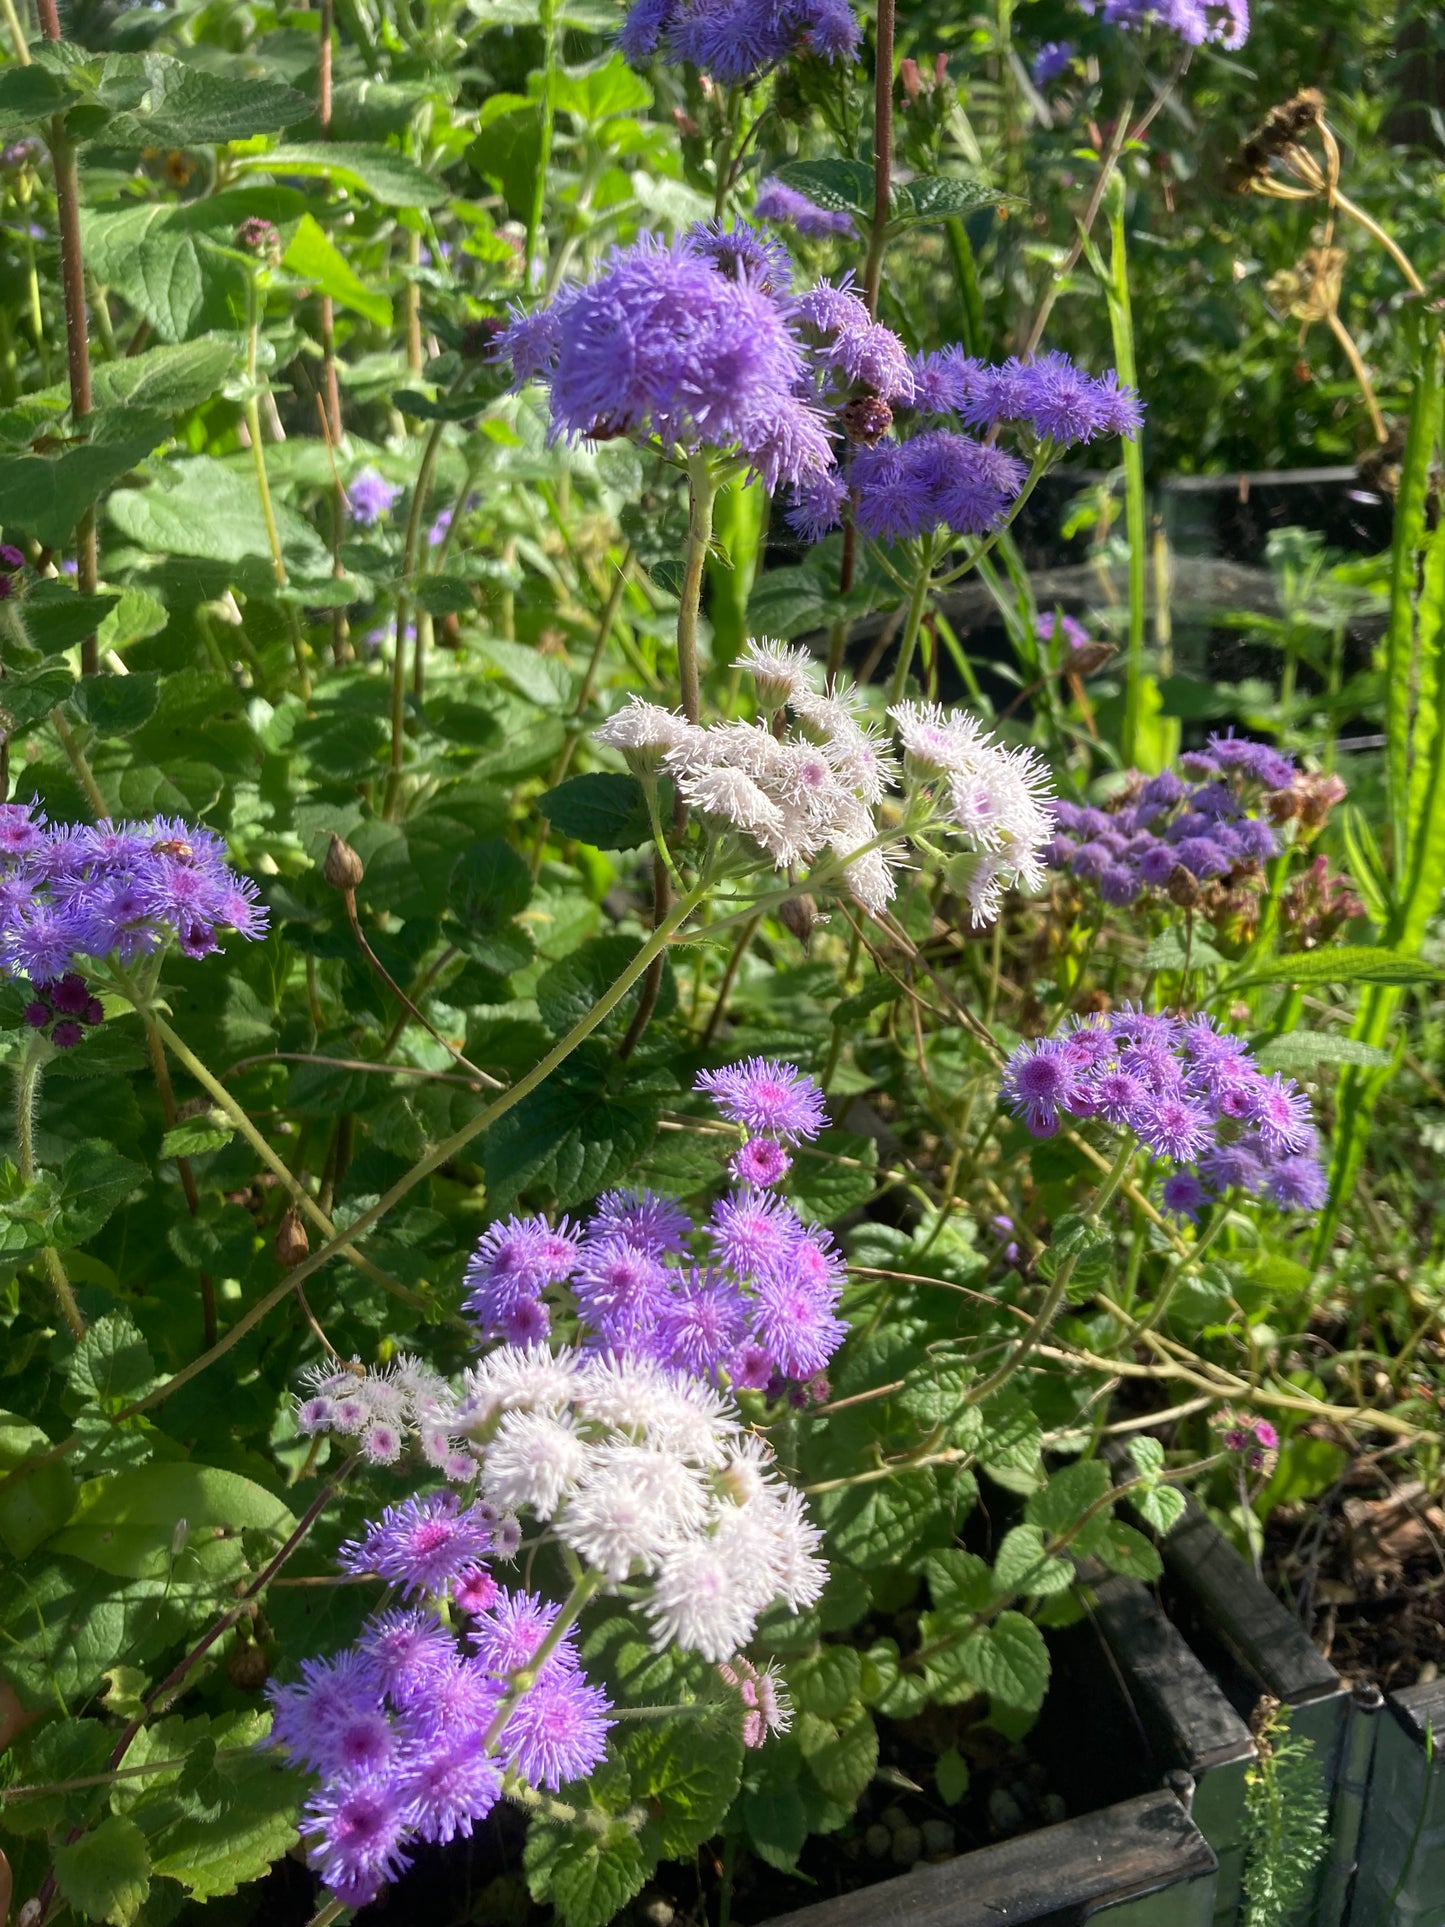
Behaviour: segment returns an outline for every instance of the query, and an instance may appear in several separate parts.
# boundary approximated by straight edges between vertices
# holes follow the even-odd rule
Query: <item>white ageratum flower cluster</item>
[[[476,1462],[454,1439],[456,1400],[446,1381],[415,1357],[401,1354],[383,1369],[367,1369],[356,1359],[348,1364],[333,1360],[308,1367],[301,1375],[307,1391],[297,1400],[297,1427],[305,1437],[331,1432],[355,1438],[362,1455],[373,1464],[395,1464],[409,1435],[416,1438],[427,1461],[453,1481],[464,1482],[475,1476]]]
[[[729,722],[701,728],[669,710],[635,699],[596,732],[598,742],[620,751],[639,777],[668,773],[688,807],[715,827],[740,833],[760,848],[779,871],[809,864],[827,850],[843,865],[847,889],[863,907],[880,912],[895,894],[890,862],[882,850],[866,848],[878,834],[874,812],[897,772],[887,745],[862,720],[852,692],[819,695],[809,682],[810,658],[801,650],[754,641],[739,665],[754,673],[763,715],[756,723]],[[794,727],[774,732],[769,719],[786,708],[792,710]]]
[[[779,1599],[798,1612],[818,1601],[827,1570],[816,1555],[822,1536],[808,1520],[801,1495],[778,1478],[768,1444],[744,1430],[732,1402],[698,1379],[643,1362],[538,1346],[502,1346],[466,1372],[454,1423],[480,1467],[480,1496],[501,1513],[531,1515],[610,1586],[649,1581],[643,1607],[659,1651],[671,1643],[720,1663],[749,1643],[762,1611]]]
[[[946,711],[940,705],[903,702],[889,709],[904,750],[906,773],[916,782],[933,788],[950,826],[980,856],[966,887],[974,924],[988,923],[998,915],[1004,889],[1019,886],[1034,892],[1044,888],[1045,874],[1042,852],[1055,833],[1051,774],[1033,749],[1001,746],[965,710]]]
[[[596,732],[597,741],[620,752],[640,779],[671,775],[684,802],[709,825],[745,836],[781,871],[812,863],[826,850],[840,866],[845,887],[857,902],[874,914],[883,911],[896,893],[894,873],[905,841],[902,829],[891,845],[881,841],[876,811],[898,778],[898,762],[889,741],[864,720],[861,692],[838,683],[821,695],[813,685],[813,661],[805,650],[755,638],[735,665],[753,677],[761,711],[757,722],[696,725],[677,713],[635,698]],[[909,791],[927,790],[944,829],[961,838],[976,859],[964,887],[976,925],[995,918],[1007,886],[1043,887],[1042,850],[1054,834],[1049,775],[1033,751],[1000,746],[968,713],[906,702],[889,710],[905,751]]]

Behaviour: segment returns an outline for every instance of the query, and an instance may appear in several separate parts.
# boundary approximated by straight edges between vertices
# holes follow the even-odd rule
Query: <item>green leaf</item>
[[[162,1159],[181,1157],[200,1156],[221,1149],[233,1139],[234,1131],[221,1117],[220,1113],[212,1113],[207,1116],[188,1120],[165,1132],[161,1146]]]
[[[1049,1245],[1037,1259],[1037,1271],[1046,1280],[1052,1282],[1066,1262],[1070,1265],[1068,1292],[1070,1297],[1086,1297],[1091,1289],[1108,1283],[1113,1277],[1115,1257],[1114,1241],[1108,1229],[1099,1220],[1074,1213],[1067,1213],[1056,1222]]]
[[[740,1735],[721,1730],[717,1721],[679,1720],[640,1722],[627,1736],[619,1750],[630,1774],[633,1797],[648,1807],[652,1817],[646,1829],[649,1849],[666,1858],[683,1858],[720,1828],[740,1784],[744,1751]]]
[[[947,1806],[957,1805],[968,1792],[970,1781],[969,1766],[956,1747],[949,1747],[937,1760],[934,1771],[935,1782],[940,1800]]]
[[[1064,1466],[1052,1475],[1044,1489],[1031,1495],[1025,1508],[1025,1518],[1052,1538],[1071,1532],[1081,1516],[1111,1489],[1111,1478],[1107,1467],[1101,1460],[1080,1460]],[[1073,1550],[1079,1553],[1089,1552],[1106,1516],[1102,1510],[1071,1541]]]
[[[14,1559],[24,1559],[66,1522],[73,1508],[77,1486],[73,1475],[63,1460],[34,1466],[19,1479],[0,1488],[0,1540]],[[0,1410],[0,1476],[7,1475],[48,1450],[52,1442],[40,1428],[17,1415]]]
[[[144,1336],[125,1313],[107,1314],[93,1322],[65,1365],[65,1374],[72,1393],[106,1408],[131,1402],[156,1383],[156,1366]]]
[[[871,165],[860,161],[831,158],[818,160],[788,162],[777,168],[776,173],[786,184],[805,195],[818,206],[830,212],[854,212],[871,214],[874,194],[874,171]]]
[[[89,1139],[67,1152],[62,1168],[58,1212],[52,1227],[55,1243],[62,1245],[83,1244],[101,1228],[118,1206],[132,1196],[146,1178],[146,1167],[125,1157],[103,1140]]]
[[[1304,1030],[1273,1037],[1255,1052],[1257,1064],[1267,1070],[1308,1076],[1317,1066],[1354,1064],[1370,1068],[1388,1068],[1394,1060],[1390,1052],[1353,1037],[1330,1031],[1311,1031]]]
[[[51,1556],[48,1549],[40,1559],[7,1571],[5,1587],[0,1588],[0,1670],[28,1708],[49,1710],[59,1702],[74,1707],[99,1691],[107,1670],[121,1653],[138,1662],[160,1654],[186,1623],[165,1581],[123,1581],[83,1562]]]
[[[818,1520],[826,1529],[831,1553],[864,1571],[892,1565],[913,1549],[927,1525],[943,1511],[938,1486],[929,1469],[915,1469],[874,1484],[845,1488],[820,1495],[817,1504]]]
[[[1145,969],[1194,970],[1226,964],[1227,959],[1195,929],[1191,942],[1176,928],[1170,928],[1150,942],[1141,960]]]
[[[645,80],[631,68],[620,54],[613,54],[610,58],[589,68],[562,73],[556,78],[554,100],[555,110],[575,114],[593,127],[612,117],[643,114],[653,104],[653,92]]]
[[[1041,1633],[1032,1621],[1019,1613],[1010,1611],[1000,1614],[996,1621],[971,1633],[963,1643],[960,1656],[963,1667],[979,1687],[1006,1706],[1034,1712],[1042,1705],[1050,1674],[1049,1654]]]
[[[230,1894],[260,1877],[297,1843],[295,1816],[308,1789],[305,1775],[283,1766],[274,1755],[251,1750],[267,1722],[250,1713],[213,1720],[207,1748],[246,1748],[243,1752],[214,1754],[203,1772],[184,1776],[136,1809],[149,1835],[153,1873],[179,1881],[198,1902]],[[188,1731],[200,1722],[186,1721]]]
[[[395,390],[391,399],[398,411],[421,420],[462,422],[475,418],[492,398],[483,393],[448,399],[429,397],[411,387]],[[466,608],[471,606],[470,596],[459,606]]]
[[[837,1721],[802,1711],[794,1722],[801,1753],[818,1784],[829,1797],[850,1808],[873,1777],[878,1761],[878,1735],[872,1716],[861,1706],[845,1709]]]
[[[340,305],[360,314],[380,328],[389,329],[392,322],[392,303],[384,292],[367,287],[310,214],[303,217],[282,258],[282,264],[288,271]]]
[[[749,1846],[766,1863],[784,1872],[793,1871],[809,1833],[807,1808],[797,1786],[786,1780],[779,1784],[774,1776],[769,1775],[768,1783],[761,1788],[744,1792],[740,1808]]]
[[[124,598],[113,594],[79,595],[67,584],[58,580],[46,580],[34,584],[25,596],[21,611],[27,634],[32,645],[46,654],[54,654],[73,646],[95,631]]]
[[[1184,1514],[1187,1502],[1183,1493],[1174,1486],[1161,1484],[1151,1488],[1132,1486],[1127,1495],[1132,1506],[1152,1529],[1161,1535],[1167,1535],[1177,1525]]]
[[[829,1644],[817,1652],[790,1663],[787,1668],[788,1687],[799,1708],[824,1717],[835,1717],[851,1702],[861,1697],[862,1658],[855,1648]]]
[[[85,1484],[70,1522],[54,1540],[54,1548],[123,1578],[161,1578],[174,1570],[178,1576],[189,1577],[198,1563],[215,1583],[245,1567],[240,1532],[247,1527],[281,1540],[295,1530],[295,1518],[281,1501],[241,1474],[182,1461],[151,1464]]]
[[[97,365],[93,375],[93,394],[97,406],[132,406],[174,412],[195,408],[215,396],[237,358],[235,343],[217,335],[205,335],[188,342],[148,349],[140,354]]]
[[[550,1898],[562,1927],[606,1927],[642,1888],[656,1864],[633,1832],[617,1829],[606,1835],[567,1831],[551,1823],[533,1821],[523,1857],[533,1897]]]
[[[937,1611],[952,1617],[963,1617],[986,1610],[995,1597],[992,1573],[987,1561],[976,1554],[950,1547],[930,1554],[925,1563],[932,1600]]]
[[[1000,1591],[1044,1596],[1066,1590],[1072,1582],[1073,1570],[1067,1559],[1045,1553],[1045,1534],[1037,1525],[1023,1524],[1011,1529],[1000,1544],[994,1567],[995,1584]]]
[[[158,704],[161,677],[159,671],[83,678],[71,694],[74,705],[102,736],[125,736],[142,727],[154,714]]]
[[[142,547],[155,552],[232,563],[255,557],[270,563],[270,545],[254,474],[205,456],[179,460],[162,467],[148,488],[118,490],[107,503],[107,514],[120,531]],[[329,556],[310,525],[279,503],[275,511],[284,553],[294,572],[304,577],[329,570]]]
[[[629,850],[651,842],[652,832],[642,785],[634,776],[624,774],[592,773],[571,778],[540,796],[537,807],[557,833],[608,851]]]
[[[469,930],[491,932],[501,928],[525,909],[533,894],[530,868],[503,838],[489,838],[470,846],[459,855],[451,873],[447,896],[450,910]]]
[[[262,168],[277,175],[302,177],[315,176],[329,180],[333,185],[366,194],[384,206],[411,208],[433,207],[446,199],[447,190],[441,182],[399,153],[369,145],[339,142],[283,145],[266,151],[232,156],[232,165],[239,170]]]
[[[589,939],[544,973],[537,985],[535,994],[540,1017],[555,1036],[562,1037],[579,1023],[637,955],[642,945],[629,936],[614,935]],[[635,1012],[641,993],[641,981],[627,992],[604,1021],[601,1035],[624,1033]],[[676,984],[669,964],[664,967],[653,1020],[665,1018],[676,1008]]]
[[[8,678],[0,691],[0,708],[8,718],[11,734],[18,733],[48,716],[54,707],[71,695],[76,681],[67,667],[53,667]]]
[[[9,454],[0,465],[0,521],[9,529],[27,530],[50,547],[64,547],[71,541],[75,525],[103,492],[169,436],[170,417],[150,409],[111,409],[89,418],[86,439],[51,453]]]
[[[78,95],[63,77],[38,64],[8,66],[0,76],[0,138],[9,139],[39,128],[45,122],[74,103]]]
[[[496,637],[488,637],[481,642],[478,653],[497,668],[514,689],[544,710],[559,709],[570,704],[573,684],[572,672],[563,663],[534,649]]]
[[[112,1923],[112,1927],[128,1927],[135,1921],[149,1893],[151,1864],[145,1838],[138,1826],[127,1817],[111,1815],[74,1842],[63,1842],[55,1847],[52,1863],[59,1892],[86,1918]]]
[[[1031,1493],[1041,1484],[1042,1434],[1038,1418],[1020,1397],[1007,1395],[988,1401],[984,1408],[984,1435],[978,1449],[978,1463],[992,1480],[1007,1490],[1024,1495]]]
[[[802,1214],[826,1225],[868,1202],[877,1186],[878,1147],[875,1140],[838,1129],[829,1129],[811,1146],[798,1146],[786,1185],[791,1198]]]
[[[108,57],[99,96],[108,105],[110,99],[133,100],[133,106],[109,118],[103,130],[106,145],[180,147],[227,142],[279,130],[308,118],[314,110],[307,98],[280,82],[211,74],[193,63],[158,54]]]
[[[1413,954],[1371,946],[1342,945],[1266,960],[1225,985],[1228,992],[1259,983],[1313,984],[1363,982],[1404,985],[1438,981],[1445,973],[1445,966],[1431,963]]]
[[[1150,1583],[1158,1579],[1163,1571],[1161,1556],[1149,1539],[1123,1521],[1110,1518],[1104,1531],[1091,1540],[1090,1549],[1093,1555],[1113,1571]]]
[[[624,1180],[645,1155],[656,1133],[661,1105],[650,1096],[583,1089],[552,1078],[527,1097],[493,1127],[486,1137],[484,1159],[489,1207],[496,1212],[510,1211],[522,1193],[550,1198],[560,1210],[569,1208]]]
[[[981,181],[948,176],[923,175],[905,183],[894,183],[891,194],[891,220],[898,225],[924,221],[941,220],[974,212],[981,208],[998,206],[1014,198]]]

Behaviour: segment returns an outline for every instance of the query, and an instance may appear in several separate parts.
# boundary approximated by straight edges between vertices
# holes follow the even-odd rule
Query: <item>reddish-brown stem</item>
[[[876,318],[885,246],[891,207],[891,168],[893,73],[895,21],[895,0],[878,0],[876,37],[874,202],[872,226],[865,270],[865,296],[870,315]]]
[[[51,120],[50,149],[54,168],[61,250],[62,292],[66,327],[67,359],[72,419],[79,428],[92,411],[85,274],[79,222],[78,170],[75,147],[66,129],[63,114]],[[77,584],[82,595],[94,595],[99,577],[94,506],[87,509],[76,526]],[[57,43],[62,37],[56,0],[37,0],[41,28],[45,39]],[[93,632],[81,641],[81,673],[94,676],[99,670],[98,641]]]

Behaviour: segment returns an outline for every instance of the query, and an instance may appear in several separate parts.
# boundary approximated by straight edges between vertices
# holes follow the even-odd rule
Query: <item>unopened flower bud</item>
[[[300,1264],[310,1251],[309,1240],[297,1209],[293,1206],[287,1209],[280,1220],[273,1243],[273,1253],[279,1265],[286,1271]]]
[[[809,943],[817,915],[816,900],[810,894],[800,893],[785,900],[778,910],[779,919],[792,935],[805,946]]]
[[[893,415],[889,405],[879,397],[870,395],[858,397],[848,402],[843,409],[841,418],[845,433],[851,441],[872,447],[886,435],[892,425]]]
[[[1084,678],[1096,673],[1108,663],[1117,653],[1115,645],[1102,641],[1090,641],[1073,649],[1064,666],[1069,673]]]
[[[1198,882],[1191,872],[1182,864],[1175,864],[1166,881],[1166,891],[1173,902],[1185,909],[1196,909],[1202,900],[1202,892]]]
[[[226,1667],[227,1678],[232,1685],[244,1692],[255,1692],[264,1686],[269,1675],[269,1667],[264,1649],[252,1640],[240,1638],[239,1629],[237,1640],[227,1658]]]
[[[237,247],[255,255],[270,266],[279,265],[281,258],[281,238],[278,230],[273,223],[259,216],[251,216],[242,221],[236,231],[235,238]]]
[[[1262,800],[1264,812],[1272,823],[1281,825],[1298,816],[1300,805],[1299,799],[1293,789],[1282,789],[1266,793]]]
[[[337,834],[332,833],[327,853],[322,866],[324,879],[338,891],[353,891],[364,878],[364,866],[357,852]]]
[[[462,328],[459,345],[461,354],[466,358],[479,359],[489,354],[498,336],[504,331],[505,323],[497,317],[489,316],[467,321]]]
[[[695,118],[682,107],[673,107],[672,116],[678,132],[686,138],[697,138],[701,136],[702,130]]]

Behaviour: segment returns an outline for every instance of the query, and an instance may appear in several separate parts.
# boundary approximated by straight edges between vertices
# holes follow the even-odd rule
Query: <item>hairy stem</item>
[[[210,1367],[304,1280],[340,1254],[354,1261],[354,1241],[387,1215],[419,1184],[458,1155],[477,1137],[543,1083],[608,1016],[702,902],[707,886],[701,884],[681,899],[607,991],[565,1037],[521,1079],[450,1136],[431,1148],[408,1172],[354,1219],[346,1234],[332,1238],[317,1251],[309,1254],[276,1286],[241,1316],[210,1351],[188,1364],[152,1392],[123,1410],[118,1419],[128,1418],[163,1402],[184,1384]],[[239,1122],[246,1115],[202,1065],[196,1074]],[[161,1020],[161,1032],[178,1060],[187,1062],[181,1043]],[[255,1129],[245,1117],[247,1140]],[[362,1268],[377,1275],[365,1259]],[[275,1155],[265,1146],[268,1160]]]
[[[16,1074],[15,1107],[18,1169],[21,1182],[27,1187],[35,1181],[34,1124],[42,1066],[52,1049],[48,1042],[37,1032],[32,1034]],[[62,1315],[73,1336],[79,1341],[85,1336],[86,1326],[57,1249],[48,1245],[42,1248],[42,1261]]]
[[[677,622],[678,673],[682,708],[689,721],[697,724],[700,714],[700,683],[697,656],[697,631],[705,563],[711,539],[713,509],[717,488],[704,452],[689,458],[689,525]]]
[[[906,692],[908,678],[929,595],[935,539],[928,535],[922,538],[920,558],[908,606],[904,630],[889,692],[889,703],[901,702]]]
[[[558,0],[540,0],[539,21],[543,38],[542,86],[538,104],[539,148],[525,233],[523,264],[524,285],[529,294],[533,289],[542,263],[539,253],[539,244],[544,232],[543,222],[547,182],[554,136],[554,101],[557,60],[557,30]]]
[[[871,316],[876,318],[891,208],[892,106],[894,75],[895,0],[878,0],[876,32],[875,69],[874,202],[864,280],[865,299]]]
[[[386,788],[383,813],[392,820],[399,809],[405,750],[406,677],[405,630],[408,594],[415,570],[422,522],[440,452],[445,423],[439,419],[430,427],[412,496],[405,536],[401,576],[403,582],[397,596],[393,663],[392,667],[390,768]]]
[[[66,326],[67,364],[72,420],[79,429],[92,412],[92,404],[84,262],[80,232],[77,152],[66,128],[64,115],[56,115],[50,125],[49,143],[54,170],[61,255],[62,294]],[[95,507],[87,508],[76,525],[77,585],[81,595],[94,595],[99,577]],[[60,42],[62,35],[56,0],[37,0],[41,30],[47,41]],[[81,672],[87,676],[99,673],[98,639],[93,631],[81,640]]]

